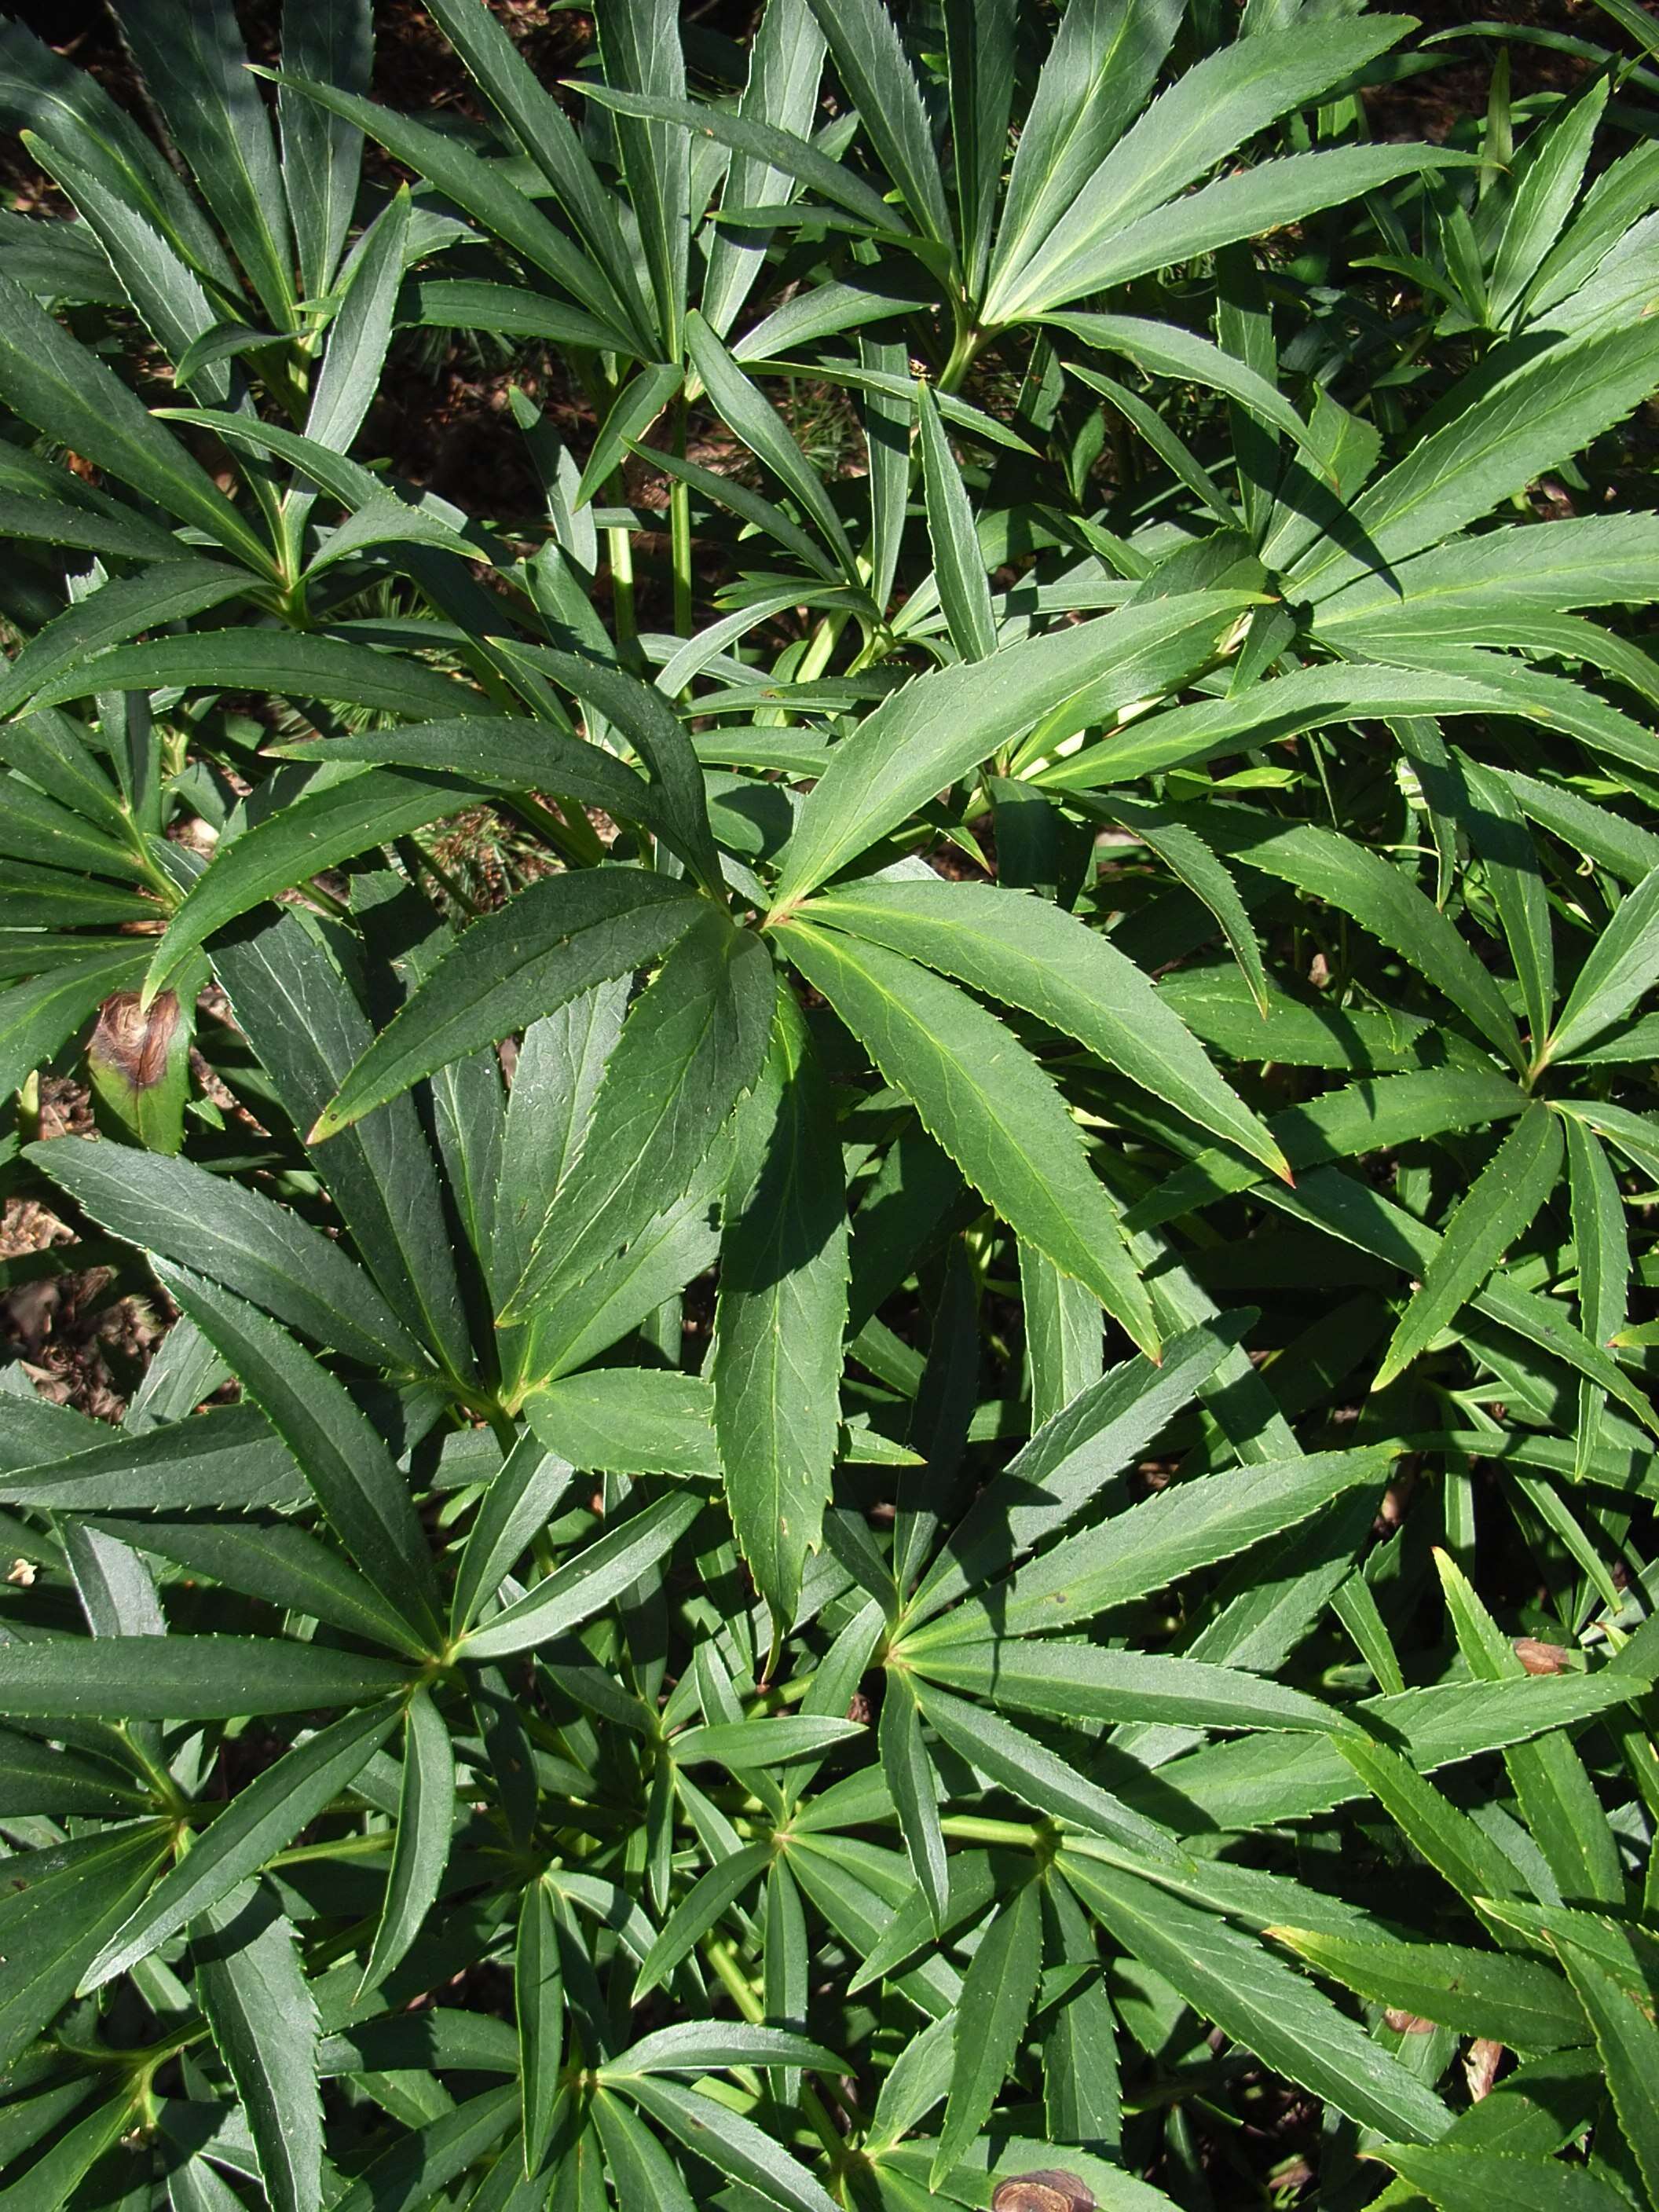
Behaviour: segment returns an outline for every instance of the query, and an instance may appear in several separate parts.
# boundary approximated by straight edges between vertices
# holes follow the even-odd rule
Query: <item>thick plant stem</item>
[[[670,515],[673,599],[673,624],[676,635],[686,639],[691,635],[693,622],[693,572],[689,484],[675,477],[670,484]],[[674,450],[678,458],[684,459],[686,447],[686,405],[683,394],[676,408]]]
[[[626,664],[638,659],[637,629],[631,536],[626,527],[611,528],[606,532],[612,591],[613,624],[619,655]]]

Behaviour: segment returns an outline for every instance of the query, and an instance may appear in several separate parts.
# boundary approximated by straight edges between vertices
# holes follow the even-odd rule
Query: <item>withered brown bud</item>
[[[1400,2008],[1389,2008],[1384,2013],[1385,2024],[1395,2032],[1409,2034],[1424,2034],[1432,2033],[1437,2026],[1435,2021]]]
[[[1065,2170],[1044,2169],[1004,2180],[996,2189],[992,2200],[992,2212],[1097,2212],[1097,2201],[1085,2183],[1074,2173]]]
[[[179,1022],[179,1002],[173,991],[160,993],[146,1013],[140,1011],[140,994],[136,992],[116,993],[103,1003],[89,1048],[93,1055],[114,1069],[137,1091],[158,1085],[166,1072],[169,1048]]]
[[[1480,2102],[1492,2090],[1504,2051],[1503,2043],[1486,2039],[1478,2039],[1470,2043],[1464,2059],[1465,2073],[1472,2100]]]
[[[1515,1642],[1514,1650],[1528,1675],[1558,1674],[1566,1670],[1569,1655],[1565,1648],[1533,1638],[1522,1638]]]

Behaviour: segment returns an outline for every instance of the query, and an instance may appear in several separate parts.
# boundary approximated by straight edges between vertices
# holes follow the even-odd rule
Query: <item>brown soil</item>
[[[52,1255],[75,1241],[75,1231],[33,1199],[13,1198],[0,1203],[0,1344],[6,1357],[19,1358],[40,1395],[102,1419],[118,1419],[167,1324],[146,1301],[135,1297],[110,1298],[110,1271],[63,1272]],[[43,1137],[90,1134],[94,1122],[86,1091],[79,1084],[50,1077],[42,1085],[38,1133]]]

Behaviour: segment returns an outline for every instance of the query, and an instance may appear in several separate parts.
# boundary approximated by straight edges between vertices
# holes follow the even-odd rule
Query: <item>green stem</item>
[[[1036,1850],[1044,1838],[1045,1831],[1035,1825],[957,1814],[941,1819],[941,1832],[965,1841]]]
[[[689,485],[677,476],[670,481],[670,513],[673,594],[673,617],[675,634],[684,639],[691,635],[693,621],[693,576]],[[676,408],[674,451],[678,458],[685,458],[687,405],[683,393]]]
[[[957,325],[952,350],[938,380],[937,390],[953,394],[959,390],[979,353],[988,343],[992,333],[980,328],[965,307],[957,311]]]
[[[613,624],[620,659],[628,665],[638,660],[636,611],[631,536],[626,527],[611,527],[606,532],[611,579]]]

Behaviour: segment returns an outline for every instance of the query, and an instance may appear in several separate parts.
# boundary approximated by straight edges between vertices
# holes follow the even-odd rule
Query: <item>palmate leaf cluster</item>
[[[1376,132],[1377,91],[1439,64],[1411,18],[1288,1],[770,1],[738,38],[654,0],[605,0],[568,86],[538,78],[483,0],[432,0],[478,121],[374,100],[368,0],[287,0],[276,67],[251,71],[229,0],[117,0],[152,110],[140,117],[15,24],[0,27],[0,113],[61,192],[61,213],[0,218],[0,527],[8,541],[0,812],[0,1174],[76,1232],[50,1255],[177,1317],[114,1425],[0,1371],[0,2212],[363,2212],[1148,2208],[1265,2202],[1592,2212],[1659,2203],[1654,1342],[1659,669],[1643,643],[1659,579],[1643,413],[1659,383],[1658,38],[1629,0],[1567,52],[1577,88],[1510,98],[1508,25],[1484,25],[1492,99],[1439,146]],[[490,334],[527,364],[499,435],[525,441],[546,503],[533,526],[405,481],[375,451],[376,395],[416,372],[421,332]],[[41,1139],[43,1083],[82,1072],[100,1134]],[[482,821],[513,863],[483,901],[453,858]]]

